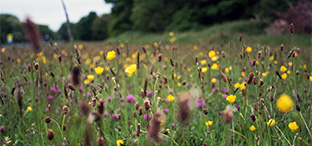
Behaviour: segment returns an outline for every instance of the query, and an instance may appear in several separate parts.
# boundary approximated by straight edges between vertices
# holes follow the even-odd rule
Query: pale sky
[[[30,16],[30,17],[35,23],[48,25],[53,31],[57,31],[60,27],[62,23],[66,21],[65,14],[62,5],[61,0],[0,0],[0,14],[7,13],[12,14],[18,17],[20,21],[24,21],[26,18],[26,16]],[[102,0],[63,0],[66,6],[70,21],[74,23],[79,22],[80,18],[89,14],[89,12],[94,11],[96,12],[98,16],[106,13],[110,13],[112,5],[111,4],[107,4]]]

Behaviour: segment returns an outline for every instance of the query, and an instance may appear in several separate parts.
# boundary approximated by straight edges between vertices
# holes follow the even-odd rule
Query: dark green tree
[[[0,37],[1,43],[6,43],[7,41],[7,34],[11,33],[12,35],[13,33],[13,38],[14,42],[20,42],[25,41],[25,38],[23,30],[22,24],[17,17],[14,16],[9,14],[0,14]]]
[[[65,21],[61,26],[57,32],[58,36],[59,34],[60,39],[67,41],[69,41],[69,38],[67,30],[67,24]],[[70,23],[71,32],[75,40],[76,39],[78,38],[78,37],[76,29],[76,24],[72,23]]]
[[[91,27],[92,37],[95,40],[103,40],[107,38],[108,38],[108,29],[107,31],[109,20],[110,22],[110,16],[109,14],[105,14],[100,17],[96,18],[93,22]]]
[[[47,39],[52,38],[54,40],[58,39],[56,33],[51,30],[47,25],[40,25],[39,23],[38,27],[40,31],[42,38],[47,41]],[[47,34],[49,37],[50,38],[47,38]]]
[[[132,29],[132,23],[131,18],[133,5],[134,1],[132,0],[105,0],[106,3],[110,3],[114,5],[113,6],[111,10],[111,19],[108,28],[108,34],[111,36],[115,36],[124,32]]]
[[[78,36],[78,38],[76,39],[88,41],[90,40],[93,40],[91,31],[91,27],[94,20],[98,18],[96,13],[94,12],[90,12],[88,16],[81,18],[80,21],[76,24],[77,26],[76,25],[76,29]]]

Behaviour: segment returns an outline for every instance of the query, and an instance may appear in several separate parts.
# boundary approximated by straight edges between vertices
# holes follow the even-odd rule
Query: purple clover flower
[[[129,94],[126,98],[126,101],[130,103],[132,103],[136,101],[136,100],[133,95]]]
[[[2,132],[5,132],[5,126],[2,125],[0,128],[1,133]]]
[[[112,97],[110,95],[108,98],[107,96],[107,100],[109,103],[112,99]]]
[[[202,99],[199,97],[196,99],[197,107],[198,109],[205,108],[206,107],[205,100],[205,99],[200,100]]]
[[[165,114],[168,114],[169,112],[169,108],[168,110],[167,108],[163,110]]]
[[[147,96],[150,97],[152,96],[152,91],[150,90],[147,92]]]
[[[145,114],[144,116],[144,120],[147,120],[145,121],[150,120],[151,120],[152,116],[149,114]]]

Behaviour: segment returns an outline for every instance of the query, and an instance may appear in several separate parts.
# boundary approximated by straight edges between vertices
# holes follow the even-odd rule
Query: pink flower
[[[130,103],[132,103],[136,101],[133,95],[130,94],[126,97],[126,101]]]
[[[50,95],[47,97],[48,101],[49,101],[54,103],[55,101],[54,97],[51,95]]]
[[[200,100],[202,99],[199,97],[196,99],[197,107],[197,108],[202,109],[200,108],[205,108],[206,107],[205,103],[205,99]]]
[[[164,109],[164,113],[167,114],[168,114],[169,110],[170,109]]]
[[[108,112],[104,112],[104,117],[109,117],[109,113]]]
[[[148,91],[147,94],[148,97],[151,97],[152,95],[152,91]]]
[[[86,93],[89,98],[91,98],[92,97],[92,93],[90,92],[88,92]]]
[[[109,103],[112,99],[112,97],[110,95],[108,98],[107,96],[107,100]]]
[[[113,113],[112,116],[115,120],[118,120],[118,114]]]
[[[122,102],[121,103],[121,107],[124,107],[125,104]]]
[[[145,114],[144,116],[144,120],[150,120],[152,116],[149,114]]]
[[[5,126],[1,126],[0,129],[1,132],[5,132]]]

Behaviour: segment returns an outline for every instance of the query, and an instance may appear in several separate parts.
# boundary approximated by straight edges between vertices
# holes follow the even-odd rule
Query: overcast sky
[[[61,0],[0,0],[0,14],[7,13],[12,14],[18,17],[21,21],[25,21],[26,16],[30,16],[30,17],[35,23],[48,25],[53,31],[57,31],[60,27],[62,23],[66,21],[66,19],[62,5]],[[75,23],[78,22],[81,17],[88,15],[90,11],[96,11],[97,15],[101,15],[105,13],[110,13],[112,5],[111,4],[107,4],[102,0],[64,0],[66,6],[70,21]]]

